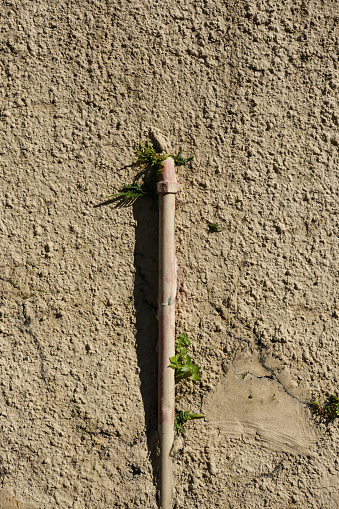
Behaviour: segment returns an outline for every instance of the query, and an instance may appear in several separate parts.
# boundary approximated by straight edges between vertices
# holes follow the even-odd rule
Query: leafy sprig
[[[191,411],[179,411],[175,413],[175,429],[179,432],[184,433],[184,429],[183,427],[184,423],[190,420],[195,419],[200,419],[206,417],[204,416],[205,415],[192,413]]]
[[[192,156],[188,158],[183,158],[181,155],[182,151],[181,151],[176,155],[171,154],[170,156],[173,157],[175,165],[176,166],[181,166],[186,164],[194,159],[194,156]]]
[[[190,356],[187,353],[187,348],[192,344],[186,333],[182,333],[175,339],[175,356],[170,358],[170,367],[175,370],[175,381],[178,383],[185,379],[191,378],[194,381],[199,381],[199,373],[200,367],[193,363]],[[183,426],[186,421],[193,419],[197,419],[204,418],[204,415],[192,413],[190,410],[180,411],[176,407],[175,412],[175,430],[184,434],[184,430]],[[176,400],[179,399],[177,395]]]
[[[158,154],[150,141],[144,143],[139,142],[135,147],[135,151],[137,158],[133,163],[133,165],[146,167],[136,177],[133,183],[128,185],[124,185],[122,189],[117,193],[104,197],[107,199],[118,202],[118,207],[125,207],[134,204],[137,199],[146,195],[153,197],[157,195],[156,188],[157,175],[161,174],[163,167],[163,162],[169,157],[173,157],[176,166],[181,166],[194,159],[194,156],[187,158],[182,157],[181,150],[177,155],[169,154]],[[142,175],[143,181],[141,186],[137,181]]]
[[[134,161],[134,164],[139,165],[148,165],[154,167],[157,171],[157,172],[161,173],[163,164],[162,164],[165,159],[170,156],[166,154],[157,154],[152,144],[148,141],[146,141],[145,144],[139,142],[139,144],[135,146],[135,150],[137,157],[136,161]]]
[[[115,201],[119,201],[121,206],[128,206],[133,204],[138,198],[147,194],[139,184],[135,183],[130,185],[124,185],[121,191],[112,195],[105,197],[105,199],[111,199],[111,198]]]
[[[193,160],[194,156],[186,158],[182,157],[182,150],[177,155],[171,154],[158,154],[152,144],[148,140],[144,144],[140,142],[135,148],[137,159],[133,164],[140,165],[148,165],[156,169],[157,173],[161,173],[163,166],[163,161],[169,157],[173,158],[175,166],[182,166]]]
[[[219,227],[218,223],[214,223],[208,222],[208,224],[210,232],[222,232],[223,230]]]
[[[338,394],[334,392],[329,398],[327,402],[325,402],[323,406],[317,401],[313,401],[310,403],[311,411],[316,415],[321,416],[329,420],[332,420],[339,417],[339,399]]]
[[[176,351],[178,351],[182,348],[183,348],[187,347],[191,345],[191,341],[188,339],[188,335],[186,333],[182,333],[175,341],[175,345]]]
[[[191,343],[188,338],[187,334],[182,333],[177,339],[175,343],[176,349],[176,355],[170,358],[170,367],[175,370],[175,375],[176,383],[183,379],[192,378],[193,381],[199,381],[199,373],[200,367],[196,365],[192,362],[191,357],[187,353],[187,348]]]

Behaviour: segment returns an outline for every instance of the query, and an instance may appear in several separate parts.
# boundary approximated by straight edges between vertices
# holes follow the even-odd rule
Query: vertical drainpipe
[[[159,253],[158,312],[158,425],[160,452],[160,509],[168,509],[172,508],[172,464],[170,453],[174,438],[175,385],[174,370],[169,367],[169,358],[175,355],[175,306],[176,284],[175,235],[175,195],[178,189],[175,173],[174,160],[170,157],[163,162],[163,170],[161,179],[158,183],[157,190],[159,197]]]

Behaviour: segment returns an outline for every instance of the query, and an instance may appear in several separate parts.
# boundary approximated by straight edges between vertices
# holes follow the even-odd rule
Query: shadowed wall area
[[[158,306],[157,302],[158,284],[158,226],[157,205],[149,199],[143,199],[136,203],[133,207],[133,214],[136,222],[135,235],[135,248],[134,252],[135,274],[134,302],[136,317],[136,347],[140,378],[140,389],[143,401],[145,414],[145,425],[150,459],[153,470],[155,485],[158,481],[157,432],[158,425],[157,420],[158,403],[157,398],[158,394],[157,381],[158,364],[157,356],[158,323],[156,318]]]

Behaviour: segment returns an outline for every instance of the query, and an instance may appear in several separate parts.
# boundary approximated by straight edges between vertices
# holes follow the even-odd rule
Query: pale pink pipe
[[[158,347],[158,427],[160,447],[160,509],[168,509],[172,508],[172,464],[170,454],[174,438],[175,385],[174,370],[169,367],[169,358],[175,355],[175,306],[176,284],[175,235],[175,197],[178,187],[175,174],[174,161],[171,157],[164,161],[162,177],[157,186],[159,197],[159,256],[158,311],[159,330]]]

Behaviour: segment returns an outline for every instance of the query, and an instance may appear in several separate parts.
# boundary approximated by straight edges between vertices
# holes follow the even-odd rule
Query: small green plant
[[[147,194],[138,183],[131,185],[124,185],[121,191],[112,195],[105,197],[105,199],[114,199],[114,201],[119,201],[121,206],[128,206],[133,204],[138,198]]]
[[[187,348],[192,344],[186,333],[182,333],[175,341],[175,356],[170,358],[170,367],[175,370],[175,380],[177,384],[183,380],[190,378],[196,382],[200,380],[199,375],[200,367],[193,363],[190,356],[187,353]],[[193,413],[190,410],[182,411],[175,409],[175,430],[180,433],[184,433],[184,429],[183,427],[184,423],[190,420],[204,418],[205,415]]]
[[[184,433],[184,429],[183,427],[184,423],[190,420],[195,419],[200,419],[206,417],[204,416],[205,415],[192,413],[191,411],[176,411],[175,416],[175,429],[179,432]]]
[[[183,348],[187,347],[191,345],[191,341],[188,339],[188,335],[186,333],[182,333],[175,341],[175,345],[176,351],[178,351],[182,348]]]
[[[218,223],[214,223],[208,222],[209,230],[211,232],[222,232],[223,230],[219,227]]]
[[[120,191],[104,198],[118,203],[117,207],[126,207],[134,204],[137,199],[146,195],[156,198],[157,196],[156,187],[157,177],[161,174],[163,167],[163,163],[168,157],[172,157],[174,160],[175,166],[182,166],[193,160],[194,156],[187,158],[182,157],[181,150],[177,155],[171,154],[158,154],[150,141],[143,143],[139,142],[135,147],[135,151],[137,158],[133,163],[134,166],[144,166],[143,170],[136,176],[133,183],[128,185],[124,185]],[[140,185],[137,181],[142,177],[144,182]]]
[[[339,417],[339,399],[338,394],[334,392],[332,396],[330,396],[328,400],[322,405],[317,401],[312,401],[310,404],[311,410],[315,415],[323,417],[328,420],[332,420]]]
[[[194,159],[194,155],[188,158],[181,157],[182,151],[179,151],[178,155],[170,154],[158,154],[152,144],[148,140],[144,144],[140,142],[135,148],[137,159],[134,163],[137,165],[148,165],[156,169],[158,173],[162,173],[163,161],[169,157],[173,158],[175,166],[181,166],[186,164]]]
[[[173,157],[175,165],[176,166],[181,166],[186,165],[186,164],[194,159],[194,156],[192,156],[188,158],[183,158],[181,155],[182,151],[181,151],[176,155],[170,154],[171,157]]]
[[[187,353],[187,348],[191,343],[188,338],[187,334],[184,333],[179,336],[175,342],[175,347],[176,355],[170,358],[170,367],[175,370],[175,375],[176,383],[183,379],[192,378],[195,382],[199,381],[199,373],[200,367],[192,363],[191,358]]]
[[[134,161],[134,164],[139,165],[147,165],[152,167],[156,169],[157,173],[161,173],[162,169],[162,164],[165,159],[170,156],[166,154],[157,154],[155,149],[152,144],[148,140],[144,144],[140,142],[136,145],[135,150],[137,157],[136,161]]]

